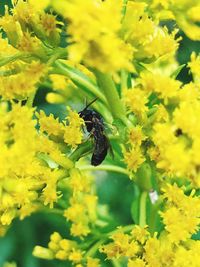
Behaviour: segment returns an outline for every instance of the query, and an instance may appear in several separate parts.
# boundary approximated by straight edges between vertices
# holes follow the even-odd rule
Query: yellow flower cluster
[[[192,40],[200,40],[200,7],[199,0],[137,0],[133,1],[111,0],[43,0],[12,0],[12,8],[5,7],[5,14],[0,17],[0,28],[2,32],[0,39],[0,147],[0,235],[4,234],[7,228],[15,218],[22,219],[36,211],[50,210],[60,214],[69,227],[69,236],[63,239],[57,231],[51,235],[48,247],[36,246],[32,255],[45,259],[55,259],[68,262],[75,267],[97,267],[102,266],[98,252],[106,254],[107,259],[115,266],[121,266],[121,261],[129,267],[198,267],[200,260],[199,252],[200,241],[193,238],[199,232],[200,218],[200,200],[199,195],[200,177],[200,56],[193,51],[190,61],[186,65],[193,79],[189,84],[185,84],[176,78],[183,66],[179,66],[175,56],[182,38],[176,36],[178,29],[168,27],[167,20],[174,21]],[[134,176],[134,193],[131,197],[131,214],[135,224],[117,228],[112,211],[109,217],[98,202],[93,176],[87,171],[92,169],[118,172],[130,177]],[[47,102],[54,104],[63,103],[67,105],[70,99],[75,106],[84,97],[98,100],[92,102],[99,113],[88,111],[93,119],[88,115],[86,122],[73,110],[67,107],[67,116],[63,119],[54,117],[52,113],[46,114],[39,105],[37,90],[48,89]],[[84,161],[76,162],[88,153],[95,153],[102,160],[106,156],[110,146],[106,138],[110,139],[116,153],[114,161],[108,156],[101,166],[88,166]],[[95,130],[90,132],[93,142],[87,141],[83,142],[83,130],[85,123]],[[100,115],[114,127],[109,133],[110,138],[106,137],[107,127]],[[52,107],[45,102],[48,110]]]
[[[142,141],[146,140],[145,139],[145,136],[140,126],[136,126],[135,128],[130,129],[129,133],[128,142],[129,145],[127,149],[124,148],[124,152],[123,150],[124,156],[124,160],[127,165],[128,170],[132,172],[136,172],[139,167],[145,160],[141,147]]]
[[[46,74],[47,68],[45,65],[39,62],[34,61],[29,64],[20,63],[18,64],[12,64],[6,71],[10,71],[12,75],[0,77],[0,94],[4,97],[2,98],[6,100],[19,99],[23,99],[28,97],[31,93],[35,93],[37,83],[39,83],[41,78]],[[17,72],[15,71],[17,68]]]
[[[5,6],[5,15],[0,18],[0,27],[6,34],[7,39],[0,38],[1,47],[3,48],[1,52],[0,64],[2,73],[0,76],[0,93],[4,99],[22,99],[27,98],[30,94],[35,93],[38,85],[47,73],[48,71],[48,65],[45,64],[52,52],[50,47],[54,47],[58,45],[60,41],[60,31],[56,24],[60,24],[52,14],[45,13],[42,9],[36,13],[34,7],[30,3],[20,0],[12,2],[16,2],[12,10],[8,10],[8,6]]]
[[[69,206],[64,212],[64,216],[68,220],[72,222],[72,225],[70,229],[72,236],[87,236],[91,232],[90,225],[94,224],[96,219],[96,213],[97,197],[92,191],[92,184],[91,177],[81,172],[77,169],[72,169],[70,172],[70,176],[67,183],[72,192],[72,196],[69,200]]]
[[[62,237],[56,232],[54,232],[50,237],[50,241],[48,245],[48,247],[53,253],[55,258],[57,259],[64,260],[68,259],[74,262],[80,262],[80,261],[82,258],[81,252],[77,250],[76,249],[77,245],[75,241],[73,241],[66,239],[62,239]]]
[[[194,196],[194,191],[188,196],[184,194],[183,190],[175,185],[169,185],[168,183],[164,189],[163,188],[164,192],[163,197],[167,202],[165,207],[165,211],[161,213],[162,218],[165,225],[165,228],[169,234],[168,235],[170,242],[178,244],[182,241],[186,241],[190,238],[192,234],[196,233],[199,229],[200,217],[199,219],[200,207],[200,199],[198,196]],[[179,230],[181,226],[181,231]]]
[[[142,73],[141,76],[141,83],[145,91],[149,93],[155,93],[159,96],[157,97],[160,98],[164,100],[167,105],[168,100],[177,96],[177,93],[180,88],[181,84],[181,82],[173,79],[169,77],[156,73],[150,73],[146,72],[148,73]]]
[[[190,83],[177,90],[176,88],[176,102],[180,104],[169,114],[159,120],[156,114],[154,122],[152,139],[155,145],[149,151],[152,159],[156,160],[158,168],[165,170],[167,175],[173,176],[184,177],[190,179],[194,186],[199,186],[199,182],[198,167],[200,163],[199,158],[199,134],[200,132],[198,124],[200,113],[199,91],[199,87],[198,83]]]
[[[54,232],[50,237],[50,241],[48,244],[48,248],[40,247],[42,246],[37,246],[34,248],[33,255],[44,259],[50,259],[67,260],[71,262],[72,264],[76,264],[77,267],[84,267],[82,266],[89,267],[100,267],[99,263],[99,259],[91,258],[92,257],[87,257],[87,259],[84,259],[84,251],[81,251],[78,247],[78,242],[67,239],[63,239],[59,233],[58,232]]]
[[[111,238],[114,241],[110,243],[101,247],[99,251],[106,253],[108,259],[117,258],[124,256],[124,257],[133,258],[140,252],[140,244],[144,244],[144,240],[146,241],[147,236],[148,238],[148,232],[144,229],[142,229],[138,226],[137,225],[133,231],[132,231],[131,235],[123,233],[120,229],[114,234],[113,234]]]
[[[146,267],[144,266],[152,267],[157,266],[161,267],[163,266],[170,267],[183,266],[185,267],[189,265],[196,267],[198,266],[199,258],[198,250],[200,245],[200,241],[188,240],[183,242],[178,246],[171,240],[167,233],[161,231],[161,235],[159,237],[155,234],[152,238],[147,229],[135,226],[130,234],[125,234],[120,228],[110,237],[113,241],[101,247],[100,251],[106,254],[108,259],[116,259],[126,257],[128,258],[128,267]],[[192,254],[194,258],[192,260]]]
[[[68,122],[68,125],[66,125],[66,121],[64,120],[60,122],[59,123],[58,117],[56,120],[53,115],[53,114],[48,115],[47,117],[43,110],[38,114],[37,115],[39,119],[40,129],[41,132],[45,133],[49,136],[53,138],[53,140],[62,141],[74,148],[79,144],[82,142],[83,132],[82,134],[81,128],[84,124],[84,123],[83,119],[79,117],[78,113],[77,113],[69,108],[68,107],[68,112],[69,112],[68,116],[66,118]]]
[[[122,7],[121,1],[98,1],[89,0],[85,1],[77,0],[73,1],[64,0],[58,6],[56,1],[53,1],[53,5],[57,11],[70,21],[68,28],[68,31],[72,38],[73,45],[69,46],[68,51],[70,60],[77,62],[84,60],[84,63],[88,66],[97,68],[103,72],[112,72],[117,71],[121,68],[127,69],[131,69],[131,62],[133,51],[132,47],[123,40],[120,36],[121,7]],[[114,16],[110,16],[111,12]]]
[[[0,220],[2,225],[9,225],[14,218],[19,216],[22,219],[41,207],[42,203],[45,205],[50,204],[50,207],[53,207],[53,203],[57,202],[59,195],[57,188],[57,183],[60,177],[66,176],[66,171],[61,168],[51,169],[45,162],[44,158],[48,156],[59,165],[68,169],[74,165],[67,157],[63,157],[62,153],[54,142],[39,134],[36,129],[36,120],[32,120],[33,114],[33,109],[13,103],[11,111],[7,112],[2,106],[1,115],[2,115],[0,141],[1,148],[0,159],[1,165],[0,163],[1,197]]]
[[[72,148],[75,148],[78,144],[82,143],[82,140],[83,134],[80,127],[84,125],[84,120],[81,118],[80,118],[79,114],[73,111],[69,108],[68,107],[69,114],[67,118],[67,119],[69,123],[65,128],[64,137],[64,142],[72,146]]]
[[[176,30],[169,35],[167,28],[158,26],[159,20],[154,20],[146,13],[147,5],[144,1],[128,1],[126,8],[126,14],[122,23],[122,28],[121,32],[125,40],[129,43],[134,47],[134,58],[138,60],[144,60],[144,62],[152,61],[160,57],[169,57],[173,56],[178,47],[178,41],[180,40],[175,40]]]
[[[153,13],[156,19],[172,20],[176,21],[179,27],[187,34],[189,38],[195,40],[199,40],[200,38],[200,29],[198,25],[198,23],[200,20],[199,12],[200,6],[199,1],[197,0],[192,1],[188,0],[153,0],[149,1],[145,0],[143,2],[147,3],[149,6],[149,8]]]

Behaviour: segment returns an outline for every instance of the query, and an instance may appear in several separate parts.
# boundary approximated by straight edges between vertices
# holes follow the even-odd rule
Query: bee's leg
[[[104,122],[104,125],[106,130],[110,130],[113,134],[113,135],[117,135],[118,133],[117,127],[116,126],[111,124],[112,123]]]
[[[95,129],[94,127],[90,132],[86,139],[87,142],[94,134],[95,130]]]
[[[85,135],[87,133],[85,127],[83,126],[81,126],[81,128]]]
[[[82,131],[83,129],[84,134],[87,134],[87,131],[85,126],[81,126]],[[86,123],[93,123],[90,121],[83,121]]]
[[[85,142],[87,142],[94,134],[95,129],[93,128],[88,135],[84,141]]]
[[[84,157],[92,153],[93,152],[92,148],[91,150],[86,152],[81,155],[81,157]]]

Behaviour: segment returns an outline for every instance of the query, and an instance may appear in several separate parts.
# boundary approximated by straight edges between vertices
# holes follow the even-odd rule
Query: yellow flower
[[[124,160],[127,165],[128,169],[131,171],[136,172],[139,167],[145,160],[145,159],[140,148],[138,147],[133,147],[128,151],[124,151]]]
[[[100,267],[101,266],[100,263],[100,259],[88,257],[87,260],[87,265],[85,266],[90,267]]]
[[[85,209],[84,205],[78,203],[74,203],[76,204],[72,204],[74,205],[65,210],[64,215],[67,219],[73,221],[77,221],[77,219],[80,220],[83,216],[84,218],[85,213]]]
[[[169,119],[169,115],[167,110],[164,105],[160,104],[159,105],[155,107],[157,107],[157,110],[155,114],[155,122],[167,122]]]
[[[67,83],[67,78],[64,76],[56,74],[52,74],[51,73],[50,78],[53,84],[53,88],[56,89],[58,89],[65,90],[67,86],[68,82]]]
[[[174,253],[172,249],[172,244],[166,239],[165,241],[157,239],[156,237],[152,237],[148,239],[144,247],[145,252],[144,255],[145,261],[149,264],[146,266],[157,266],[161,267],[163,266],[167,266],[169,267],[174,265],[172,265],[174,257]]]
[[[97,210],[97,205],[98,197],[96,195],[86,194],[85,194],[83,198],[84,198],[83,201],[85,205],[87,210],[88,216],[90,220],[95,222],[96,218],[97,220],[96,208]]]
[[[129,130],[128,143],[133,144],[131,145],[135,146],[133,145],[140,146],[142,142],[143,141],[147,138],[146,137],[143,132],[142,129],[142,127],[138,125],[136,127],[132,128]]]
[[[87,236],[91,231],[87,225],[87,224],[80,222],[78,223],[73,223],[70,229],[70,232],[72,236],[78,236],[76,237],[80,236],[78,237],[83,236]]]
[[[20,21],[16,21],[13,16],[10,15],[8,11],[8,6],[5,6],[5,12],[4,16],[0,18],[0,27],[5,31],[9,41],[12,44],[10,45],[16,46],[18,43],[19,39],[23,34],[21,26],[19,22]]]
[[[148,17],[146,13],[145,12],[145,8],[147,7],[146,3],[142,2],[129,1],[127,4],[126,9],[126,14],[123,21],[122,26],[122,32],[124,35],[124,39],[129,42],[133,45],[137,47],[138,45],[142,45],[149,37],[154,31],[154,23],[152,19]],[[137,30],[139,27],[140,31]]]
[[[192,104],[188,101],[189,102],[181,102],[178,108],[176,108],[173,114],[174,120],[178,128],[182,129],[182,131],[190,136],[191,138],[198,139],[200,134],[200,126],[198,122],[199,122],[200,110],[200,102],[198,101],[193,101]]]
[[[41,259],[46,259],[50,260],[53,259],[53,252],[52,254],[51,250],[48,249],[40,246],[35,246],[35,247],[33,251],[33,255],[36,257],[43,258]]]
[[[4,99],[8,99],[9,100],[17,98],[27,98],[30,94],[35,92],[36,90],[36,85],[45,74],[46,74],[47,68],[45,65],[39,62],[33,62],[24,66],[25,65],[21,65],[21,72],[8,76],[0,77],[0,93]]]
[[[162,159],[157,163],[157,167],[163,169],[167,170],[168,173],[174,175],[179,176],[186,175],[191,172],[190,171],[192,166],[191,163],[191,156],[190,152],[186,149],[186,146],[181,143],[176,143],[178,144],[169,145],[165,147],[165,151],[162,151],[162,156],[161,154]]]
[[[76,168],[74,168],[70,170],[70,174],[69,183],[70,188],[73,190],[74,195],[79,192],[83,192],[86,193],[90,191],[92,183],[91,182],[91,177],[83,172],[80,171]]]
[[[123,233],[119,227],[118,231],[111,236],[111,239],[114,241],[100,247],[100,252],[107,254],[107,258],[110,259],[122,257],[122,256],[127,257],[135,257],[139,251],[140,249],[138,243],[133,240],[132,239],[130,235],[126,234]]]
[[[83,252],[79,250],[73,249],[72,250],[72,251],[69,256],[69,260],[73,262],[73,263],[77,263],[81,261],[82,260],[82,256]]]
[[[35,11],[41,11],[41,9],[44,9],[49,5],[50,1],[51,0],[43,0],[42,2],[38,0],[29,0],[30,5],[32,5],[34,7]]]
[[[158,94],[158,97],[164,99],[165,102],[167,103],[168,100],[173,97],[176,97],[179,89],[180,89],[181,83],[182,82],[178,81],[166,76],[164,76],[161,74],[155,74],[148,72],[143,72],[141,75],[141,83],[144,89],[145,90],[149,93],[150,93],[154,92]]]
[[[73,44],[68,47],[69,59],[75,62],[83,61],[87,66],[96,68],[103,72],[115,72],[122,68],[132,70],[131,58],[132,59],[133,50],[131,46],[123,41],[120,37],[119,30],[120,32],[121,10],[121,1],[116,1],[112,0],[103,2],[90,0],[84,1],[84,3],[80,0],[70,1],[66,0],[58,5],[56,1],[52,1],[56,10],[69,20],[68,32],[71,36]],[[113,16],[109,16],[112,12]]]
[[[55,258],[61,260],[67,260],[68,258],[68,253],[67,252],[63,250],[60,250],[55,254]]]
[[[150,234],[147,230],[147,227],[143,228],[139,227],[141,226],[136,225],[135,226],[131,232],[131,234],[136,241],[137,241],[143,245],[150,236]]]
[[[53,254],[53,257],[60,260],[68,260],[70,255],[74,249],[77,245],[76,242],[68,239],[62,239],[62,238],[59,233],[55,232],[50,236],[50,241],[48,244],[49,251],[50,249]],[[40,255],[35,255],[38,257],[40,257]]]
[[[200,258],[199,253],[200,245],[200,241],[198,240],[190,240],[189,247],[180,246],[177,247],[177,250],[175,254],[174,266],[176,267],[180,266],[187,267],[187,266],[198,267],[199,260]],[[187,242],[186,245],[187,246]]]
[[[194,101],[199,99],[200,95],[200,90],[199,85],[191,82],[189,83],[184,85],[179,92],[178,95],[180,99],[180,102],[188,102],[192,103]]]
[[[82,173],[77,169],[70,169],[70,176],[68,180],[67,179],[67,184],[71,190],[73,196],[69,199],[70,205],[64,212],[64,217],[72,222],[72,227],[71,225],[70,231],[73,236],[86,236],[90,233],[90,229],[89,224],[94,222],[96,218],[96,211],[97,197],[93,194],[92,189],[91,177]]]
[[[9,210],[5,210],[1,216],[0,220],[2,225],[9,225],[15,217],[16,215],[16,210],[14,209],[7,209]]]
[[[40,113],[37,114],[38,120],[39,118],[40,131],[48,134],[49,135],[53,135],[57,137],[63,137],[65,126],[64,128],[64,124],[60,123],[58,117],[56,120],[53,115],[54,114],[50,114],[49,116],[46,115],[44,111],[41,110]]]
[[[80,115],[68,108],[69,114],[67,117],[67,119],[69,124],[65,127],[64,138],[64,142],[73,147],[74,148],[79,144],[81,144],[82,140],[83,134],[80,127],[84,125],[84,120],[78,116]]]
[[[200,219],[196,217],[196,218],[189,217],[187,213],[185,215],[185,212],[180,210],[175,207],[172,207],[167,209],[168,210],[163,213],[161,213],[162,218],[165,225],[165,229],[169,232],[169,237],[170,241],[176,243],[180,241],[184,241],[191,237],[192,234],[197,232],[199,228],[198,227],[199,222],[200,224]],[[181,231],[179,230],[180,228],[181,226]]]
[[[144,48],[144,55],[146,55],[148,57],[153,57],[157,58],[163,56],[169,56],[174,55],[179,46],[178,42],[180,39],[175,40],[175,36],[177,32],[177,30],[175,30],[170,34],[168,33],[168,29],[166,28],[161,28],[157,27],[151,37],[146,41],[143,50]]]
[[[128,262],[128,263],[127,267],[146,267],[147,266],[145,262],[141,259],[138,258],[133,260],[129,259]]]
[[[188,66],[190,69],[190,70],[194,77],[197,76],[199,77],[200,75],[200,58],[199,54],[198,57],[195,52],[192,52],[191,56],[191,60],[188,64]]]
[[[148,101],[147,95],[145,91],[144,91],[139,88],[132,88],[134,89],[130,89],[125,92],[124,93],[124,97],[125,103],[130,110],[134,113],[139,114],[146,112],[148,109],[148,107],[146,105]]]
[[[81,144],[82,142],[83,133],[81,132],[79,128],[71,126],[67,126],[65,127],[64,138],[64,142],[71,146],[72,148],[76,148],[78,144]]]
[[[59,233],[57,232],[53,232],[55,233],[51,234],[50,239],[51,241],[58,242],[61,240],[61,237]]]
[[[169,233],[168,237],[171,242],[178,243],[181,241],[185,241],[190,238],[192,234],[196,233],[199,229],[200,217],[199,219],[200,205],[200,201],[199,197],[193,196],[193,192],[188,196],[183,193],[182,189],[176,186],[168,185],[164,190],[164,195],[163,197],[167,199],[166,211],[160,213],[162,217],[165,225],[165,228]],[[181,227],[181,231],[177,230]]]

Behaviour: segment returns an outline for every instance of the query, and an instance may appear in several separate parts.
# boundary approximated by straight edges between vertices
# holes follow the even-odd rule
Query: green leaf
[[[178,75],[181,71],[186,65],[187,64],[183,64],[179,66],[170,76],[172,78],[176,79]]]

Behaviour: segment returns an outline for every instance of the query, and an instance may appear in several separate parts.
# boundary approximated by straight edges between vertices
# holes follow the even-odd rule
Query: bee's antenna
[[[95,102],[98,98],[97,96],[94,100],[92,100],[89,104],[85,103],[87,104],[85,108],[84,107],[84,111],[86,109]]]
[[[87,108],[87,98],[85,97],[84,101],[85,99],[85,105]]]

